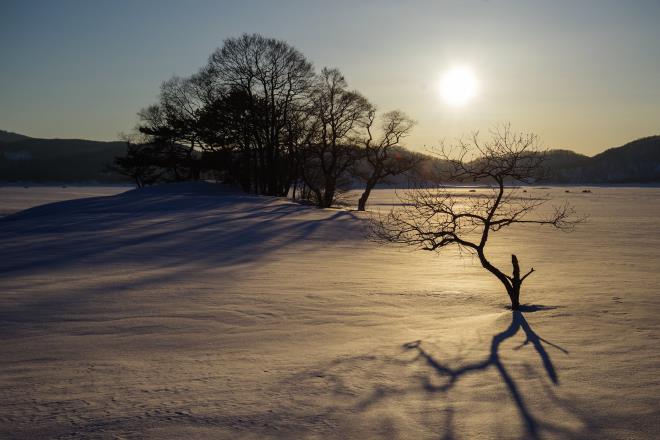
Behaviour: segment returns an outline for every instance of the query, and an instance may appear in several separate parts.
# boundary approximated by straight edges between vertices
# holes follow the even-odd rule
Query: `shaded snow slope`
[[[97,186],[84,185],[48,186],[35,186],[25,185],[17,186],[0,186],[0,218],[38,205],[79,198],[114,195],[129,190],[130,186],[115,185]]]
[[[534,305],[515,315],[506,309],[503,290],[469,258],[457,259],[454,251],[437,255],[376,246],[363,238],[364,214],[341,210],[317,210],[282,199],[243,195],[209,183],[164,186],[40,206],[0,219],[0,438],[423,438],[464,439],[487,438],[656,438],[660,433],[660,343],[658,282],[660,189],[595,190],[593,194],[570,194],[574,204],[592,216],[589,225],[569,235],[524,228],[492,242],[491,256],[505,262],[513,248],[524,266],[536,267],[522,300]],[[392,202],[392,192],[375,192],[374,209]]]

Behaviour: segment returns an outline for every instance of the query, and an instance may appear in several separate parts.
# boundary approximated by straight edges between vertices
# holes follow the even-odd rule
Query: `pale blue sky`
[[[477,129],[485,130],[497,123],[510,121],[517,129],[538,132],[547,147],[561,147],[592,154],[638,137],[660,133],[660,1],[503,1],[499,0],[409,1],[178,1],[23,1],[0,0],[0,128],[39,137],[71,137],[112,140],[122,131],[130,131],[136,122],[135,112],[156,100],[160,83],[175,74],[185,76],[196,71],[225,38],[255,32],[285,40],[302,51],[319,68],[327,65],[342,69],[351,87],[358,89],[383,110],[401,108],[419,122],[409,146],[420,149]],[[456,64],[471,66],[479,80],[479,95],[462,108],[452,108],[439,99],[436,87],[441,73]]]

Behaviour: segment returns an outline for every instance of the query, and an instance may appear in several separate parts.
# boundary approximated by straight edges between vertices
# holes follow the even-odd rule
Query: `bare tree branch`
[[[544,216],[531,216],[534,212],[549,200],[548,196],[536,197],[522,193],[514,184],[534,182],[543,171],[543,153],[539,151],[539,140],[535,134],[513,132],[508,124],[492,130],[490,139],[484,143],[479,139],[478,132],[474,134],[469,142],[460,141],[449,149],[443,147],[440,157],[448,164],[445,179],[454,182],[478,182],[492,186],[478,194],[461,194],[442,183],[433,188],[418,187],[409,190],[399,197],[402,205],[401,209],[394,209],[385,216],[380,215],[372,220],[371,236],[377,241],[411,246],[424,250],[434,251],[453,245],[477,255],[483,267],[499,279],[506,288],[514,309],[518,307],[520,290],[523,281],[534,272],[533,268],[521,276],[519,263],[516,256],[512,254],[512,274],[508,275],[490,263],[484,253],[490,234],[515,224],[530,224],[546,226],[568,232],[572,231],[576,225],[584,221],[586,217],[576,217],[574,208],[567,203],[553,208],[552,212]]]

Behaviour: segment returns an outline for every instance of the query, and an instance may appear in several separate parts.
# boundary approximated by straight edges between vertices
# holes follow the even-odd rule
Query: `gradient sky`
[[[350,85],[364,94],[382,110],[401,108],[419,122],[407,145],[420,150],[478,129],[482,131],[507,120],[517,129],[539,133],[546,147],[571,149],[589,155],[643,136],[660,133],[660,0],[480,1],[240,1],[27,1],[0,0],[0,128],[37,137],[84,138],[115,141],[119,132],[128,132],[135,126],[137,110],[156,101],[160,83],[174,74],[184,76],[194,73],[226,38],[254,32],[286,40],[305,54],[319,70],[322,66],[340,67]],[[475,99],[461,108],[450,107],[440,99],[436,88],[441,74],[453,65],[470,65],[479,80],[479,93]]]

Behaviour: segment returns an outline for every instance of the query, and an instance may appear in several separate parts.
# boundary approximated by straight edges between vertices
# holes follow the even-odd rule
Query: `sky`
[[[185,76],[195,73],[225,39],[252,32],[284,40],[304,53],[319,71],[324,65],[341,69],[351,87],[360,91],[381,110],[401,109],[418,122],[412,135],[405,141],[408,147],[422,151],[479,130],[482,134],[499,124],[509,122],[516,131],[537,132],[546,148],[565,148],[591,155],[637,138],[660,133],[660,0],[597,0],[507,1],[501,0],[361,1],[166,1],[29,1],[0,0],[0,128],[36,137],[82,138],[115,141],[121,132],[130,132],[137,122],[136,111],[156,101],[161,83],[174,75]],[[473,98],[459,106],[444,101],[438,89],[443,74],[458,66],[471,70],[478,86]]]

